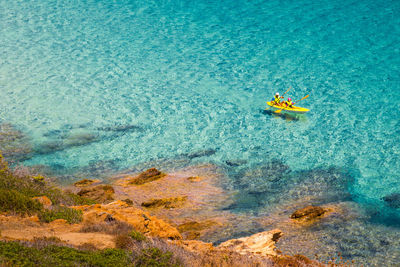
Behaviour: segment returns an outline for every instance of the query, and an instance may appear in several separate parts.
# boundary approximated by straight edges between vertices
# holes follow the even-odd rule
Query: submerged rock
[[[235,167],[243,165],[247,163],[247,161],[246,160],[242,160],[236,159],[238,160],[226,160],[225,162],[228,166]]]
[[[218,151],[215,149],[209,149],[205,150],[199,151],[187,154],[188,158],[193,159],[199,157],[210,156],[216,153]]]
[[[382,198],[389,207],[396,208],[400,208],[400,193],[393,193],[391,194],[386,196]]]
[[[166,176],[166,174],[161,172],[155,168],[151,168],[143,172],[137,176],[133,178],[129,179],[129,183],[132,184],[136,185],[140,185],[154,181]]]
[[[51,141],[43,143],[39,145],[35,148],[35,153],[40,154],[48,154],[63,150],[65,147],[62,142],[57,140],[58,141]]]
[[[96,142],[99,140],[97,135],[93,133],[87,132],[83,132],[71,133],[67,134],[61,131],[58,136],[58,131],[53,131],[52,134],[48,134],[51,138],[47,141],[43,143],[36,146],[35,149],[35,153],[40,154],[49,154],[64,150],[73,147],[87,145],[91,143]]]
[[[295,219],[305,219],[307,220],[314,219],[321,216],[322,215],[327,211],[321,207],[315,206],[308,206],[306,207],[301,209],[294,212],[290,217],[290,218]]]
[[[98,140],[96,135],[92,133],[76,133],[68,136],[64,141],[64,143],[67,148],[69,147],[86,145],[94,142]]]
[[[183,196],[179,197],[174,197],[159,199],[151,199],[148,201],[142,203],[141,206],[148,208],[155,208],[159,207],[168,208],[175,208],[180,207],[186,202],[187,198],[187,196]]]
[[[271,187],[271,183],[275,183],[283,179],[290,171],[289,166],[278,160],[272,160],[272,161],[265,163],[259,165],[258,167],[243,171],[237,175],[239,177],[238,181],[240,187],[246,186],[249,192],[268,192],[275,189],[277,187]]]
[[[113,126],[99,127],[98,130],[103,131],[121,132],[125,132],[140,131],[144,131],[144,130],[141,126],[135,125],[117,125]]]
[[[8,162],[12,163],[25,160],[30,158],[32,154],[32,148],[29,140],[27,136],[10,124],[6,123],[0,125],[0,150],[3,155],[7,160]]]
[[[206,220],[204,221],[199,221],[201,222],[195,221],[190,221],[179,225],[177,228],[181,234],[183,234],[186,239],[198,239],[201,235],[204,230],[207,230],[215,226],[221,225],[220,224],[212,220]]]

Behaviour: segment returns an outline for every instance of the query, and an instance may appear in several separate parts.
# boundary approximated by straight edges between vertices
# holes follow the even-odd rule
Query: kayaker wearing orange
[[[272,104],[279,105],[281,104],[281,98],[282,98],[284,97],[280,97],[278,91],[275,95],[275,96],[272,102],[274,103]]]

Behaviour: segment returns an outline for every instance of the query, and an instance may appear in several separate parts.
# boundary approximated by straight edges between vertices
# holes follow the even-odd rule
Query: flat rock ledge
[[[229,240],[220,244],[217,248],[229,249],[237,252],[241,254],[254,254],[262,256],[276,256],[277,254],[275,250],[276,249],[275,245],[276,243],[282,235],[282,231],[278,229],[274,229],[274,230],[262,232],[252,235],[252,236]]]

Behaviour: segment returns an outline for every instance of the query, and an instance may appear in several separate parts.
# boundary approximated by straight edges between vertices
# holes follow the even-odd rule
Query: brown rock
[[[166,176],[166,174],[161,172],[155,168],[151,168],[143,172],[137,176],[131,179],[130,179],[129,183],[131,184],[140,185],[154,181]]]
[[[199,222],[195,221],[192,221],[181,224],[177,227],[180,233],[184,234],[184,238],[191,240],[200,238],[201,234],[201,232],[219,224],[216,222],[211,220],[208,220]]]
[[[296,211],[292,214],[290,218],[295,219],[304,219],[308,220],[316,218],[322,215],[327,211],[321,207],[315,206],[308,206],[304,208]]]
[[[140,209],[130,206],[122,201],[115,201],[109,204],[101,205],[100,204],[92,205],[78,206],[73,208],[84,211],[83,212],[84,223],[93,224],[113,220],[121,221],[132,225],[136,230],[149,236],[172,239],[182,239],[182,237],[176,228],[173,227],[169,224],[162,220],[152,216]]]
[[[198,176],[191,176],[186,179],[192,182],[198,182],[202,180],[202,178]]]
[[[94,184],[92,183],[97,183],[101,181],[99,180],[98,180],[85,179],[81,180],[77,182],[74,183],[74,186],[79,187],[84,187]]]
[[[51,200],[46,196],[40,196],[42,197],[37,197],[31,198],[35,200],[36,200],[42,204],[45,209],[47,209],[51,208],[52,204]]]
[[[278,229],[268,231],[255,234],[251,236],[242,238],[229,240],[220,244],[217,248],[222,248],[232,250],[241,254],[246,254],[250,253],[262,256],[266,256],[277,255],[275,248],[275,244],[282,235],[282,232]]]
[[[114,200],[114,190],[112,186],[108,185],[98,185],[98,186],[82,189],[78,192],[78,195],[94,200],[101,203],[107,203]]]
[[[155,208],[159,207],[170,208],[176,208],[182,206],[187,199],[187,196],[182,196],[180,197],[175,197],[160,199],[151,199],[148,201],[142,203],[141,206],[148,208]]]
[[[216,248],[211,244],[213,243],[206,243],[202,241],[192,240],[176,240],[174,241],[169,241],[172,243],[176,245],[180,246],[189,251],[199,253],[206,253],[214,250]]]
[[[195,230],[196,231],[200,231],[215,225],[217,225],[217,223],[213,221],[209,220],[201,222],[192,221],[185,223],[182,224],[178,226],[178,230],[181,232],[191,231]]]

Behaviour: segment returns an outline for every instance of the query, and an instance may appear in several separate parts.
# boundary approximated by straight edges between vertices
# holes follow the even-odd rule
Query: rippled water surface
[[[227,167],[237,186],[251,191],[264,185],[263,179],[243,184],[243,173],[277,159],[289,167],[291,172],[311,177],[333,177],[342,171],[348,178],[333,181],[331,185],[345,196],[339,200],[353,200],[372,212],[381,212],[375,227],[392,227],[388,232],[399,232],[399,209],[385,205],[381,198],[400,191],[400,14],[400,2],[383,0],[299,1],[42,1],[0,1],[0,122],[11,124],[29,137],[35,154],[24,163],[28,165],[44,164],[63,172],[80,169],[95,172],[102,163],[115,170],[128,168],[160,159],[185,158],[192,162],[205,161]],[[295,118],[279,116],[263,111],[265,104],[277,90],[282,93],[291,86],[289,94],[295,101],[309,94],[309,98],[298,104],[312,110],[305,116]],[[301,175],[288,174],[293,183],[298,184]],[[245,202],[238,201],[246,208],[253,207]],[[307,174],[315,172],[322,171],[322,176]],[[268,199],[263,205],[277,203]]]

